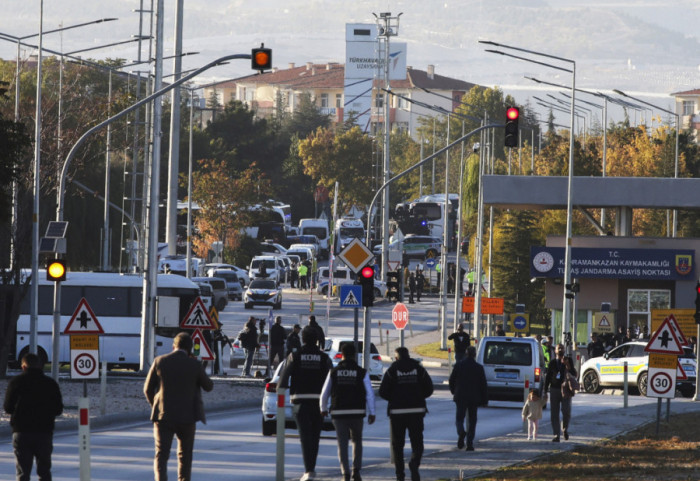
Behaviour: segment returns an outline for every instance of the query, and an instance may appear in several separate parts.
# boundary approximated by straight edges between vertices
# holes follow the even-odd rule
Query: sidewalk
[[[421,479],[428,481],[447,480],[451,481],[467,479],[487,474],[503,467],[529,462],[548,455],[573,450],[576,446],[590,444],[606,439],[610,439],[656,419],[656,410],[653,403],[626,408],[606,409],[594,420],[584,414],[577,416],[574,410],[569,429],[572,434],[569,441],[558,443],[551,443],[551,426],[544,418],[540,427],[543,440],[527,441],[525,432],[516,432],[505,436],[483,439],[476,442],[474,452],[468,452],[455,447],[424,455],[420,468]],[[375,481],[387,481],[396,479],[393,465],[388,462],[382,464],[362,467],[363,478]],[[674,399],[671,404],[671,414],[690,412],[700,412],[700,403],[685,399]],[[337,479],[337,477],[324,476],[315,478],[319,481],[328,481]],[[410,455],[410,445],[407,440],[406,451],[406,464]],[[589,395],[593,401],[595,395]]]

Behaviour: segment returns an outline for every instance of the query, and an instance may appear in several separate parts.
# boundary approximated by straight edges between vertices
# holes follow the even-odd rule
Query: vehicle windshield
[[[276,286],[274,281],[264,280],[255,280],[250,283],[249,288],[252,289],[263,289],[272,290],[276,289]]]
[[[302,229],[302,234],[307,235],[314,235],[320,239],[322,239],[326,238],[326,229],[322,227],[306,227]]]

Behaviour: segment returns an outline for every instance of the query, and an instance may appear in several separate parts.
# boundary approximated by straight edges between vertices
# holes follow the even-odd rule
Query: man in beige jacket
[[[191,480],[192,455],[197,421],[205,421],[202,397],[200,388],[208,392],[213,389],[213,384],[200,362],[190,355],[193,344],[191,336],[182,331],[173,339],[173,352],[156,358],[147,376],[144,387],[144,394],[152,407],[151,420],[154,424],[155,453],[154,466],[154,481],[167,481],[167,464],[170,453],[173,437],[178,436],[178,481],[187,481]]]

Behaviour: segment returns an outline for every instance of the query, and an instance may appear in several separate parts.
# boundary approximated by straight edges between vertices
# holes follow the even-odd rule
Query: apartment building
[[[219,105],[224,105],[233,100],[245,102],[258,116],[267,117],[274,115],[277,103],[291,113],[298,106],[300,95],[309,93],[322,114],[327,114],[335,124],[342,123],[346,103],[344,97],[344,65],[338,63],[316,64],[310,62],[300,67],[292,63],[285,69],[275,69],[271,71],[207,85],[203,87],[205,100],[215,96]],[[392,129],[399,129],[410,132],[415,139],[420,117],[432,118],[454,110],[459,104],[462,98],[475,84],[436,74],[434,65],[429,65],[425,71],[407,67],[405,79],[391,81],[391,88],[394,95],[390,96],[389,116]],[[372,131],[383,130],[384,115],[372,115]],[[374,88],[372,93],[374,106],[381,107],[383,103],[383,91]],[[375,86],[381,84],[375,80]]]

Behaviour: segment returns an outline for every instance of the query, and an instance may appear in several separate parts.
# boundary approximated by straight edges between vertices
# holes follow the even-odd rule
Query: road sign
[[[104,334],[104,331],[97,318],[85,298],[82,298],[67,325],[63,334]]]
[[[373,254],[369,248],[361,241],[355,237],[338,255],[338,258],[342,260],[352,271],[356,273],[373,258]]]
[[[428,257],[425,262],[426,267],[429,269],[433,269],[436,265],[437,261],[433,258],[432,257]]]
[[[394,325],[397,330],[403,330],[409,322],[409,313],[408,309],[404,304],[399,302],[395,304],[394,308],[392,310],[392,321]]]
[[[527,330],[529,323],[529,314],[522,313],[520,314],[516,314],[513,319],[512,323],[514,331],[523,331]]]
[[[180,328],[191,329],[217,329],[216,325],[210,316],[200,296],[197,298],[180,324]]]
[[[675,320],[671,320],[673,317],[668,317],[654,333],[645,348],[645,352],[664,354],[671,354],[680,355],[684,353],[681,342],[676,334],[678,327],[672,327],[671,323],[675,324]]]
[[[481,297],[481,314],[504,314],[504,298],[495,298]],[[462,297],[462,313],[474,313],[474,297]]]
[[[192,353],[194,357],[204,361],[214,361],[214,356],[211,350],[206,342],[202,332],[200,328],[196,328],[192,335],[193,345],[193,349]]]
[[[340,307],[358,308],[362,306],[361,302],[362,290],[362,286],[358,285],[340,285]]]
[[[94,379],[98,378],[99,371],[98,366],[98,350],[71,350],[71,379]]]

